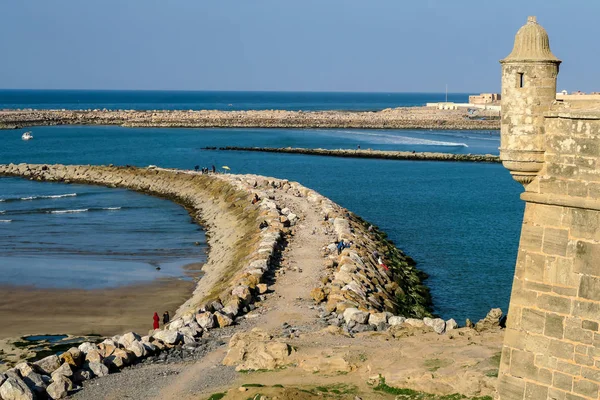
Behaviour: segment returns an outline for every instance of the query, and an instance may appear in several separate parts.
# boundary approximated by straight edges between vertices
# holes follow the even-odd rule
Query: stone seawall
[[[289,148],[241,147],[226,146],[228,147],[219,147],[218,150],[229,151],[245,151],[298,154],[339,157],[356,158],[388,159],[403,160],[444,161],[480,162],[495,163],[499,163],[500,160],[498,156],[487,154],[482,155],[472,154],[458,154],[444,153],[422,152],[415,152],[389,151],[360,149],[356,150],[338,149],[329,149]],[[208,147],[203,150],[213,150],[218,149],[215,147]]]
[[[207,110],[196,111],[162,110],[147,111],[117,110],[10,110],[0,111],[0,129],[16,129],[30,126],[51,125],[116,125],[132,127],[188,127],[207,128],[212,127],[235,128],[350,128],[373,129],[453,129],[483,130],[500,129],[500,120],[495,116],[489,116],[490,119],[471,119],[465,110],[440,110],[424,107],[406,107],[373,112],[319,111],[310,112],[275,110],[227,111]]]

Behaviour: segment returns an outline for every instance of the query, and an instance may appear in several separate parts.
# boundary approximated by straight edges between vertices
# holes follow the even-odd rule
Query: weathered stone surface
[[[499,327],[499,321],[502,316],[502,312],[500,308],[497,308],[490,310],[484,319],[481,320],[475,324],[475,330],[479,331],[479,332],[490,329],[497,328]]]
[[[89,349],[85,357],[85,361],[94,362],[102,362],[103,357],[100,352],[96,349],[91,349],[90,351]]]
[[[224,314],[220,312],[217,312],[213,315],[215,315],[217,322],[218,326],[220,327],[224,327],[232,325],[234,321],[229,316]]]
[[[223,365],[236,366],[236,370],[271,370],[286,365],[289,361],[289,356],[291,352],[291,348],[285,343],[272,340],[272,337],[265,332],[255,327],[251,332],[241,332],[234,335],[230,341],[228,353],[223,361]]]
[[[71,365],[65,362],[57,369],[50,375],[54,381],[57,377],[61,376],[66,377],[72,377],[73,375],[73,371]]]
[[[85,354],[92,350],[97,350],[97,348],[95,344],[88,342],[84,342],[78,346],[79,350]]]
[[[138,341],[133,341],[125,348],[128,350],[132,352],[137,358],[145,357],[148,353],[145,346],[140,342]]]
[[[48,396],[52,399],[60,399],[66,397],[71,387],[72,389],[72,382],[67,378],[63,376],[58,376],[57,378],[53,378],[53,382],[47,388],[47,392]]]
[[[450,319],[446,321],[446,331],[450,331],[451,330],[459,328],[457,322],[453,319]]]
[[[160,340],[164,343],[169,345],[173,345],[177,343],[180,339],[180,335],[178,331],[174,330],[157,330],[153,335],[154,338]]]
[[[419,328],[425,326],[425,324],[422,319],[409,318],[404,321],[404,324]]]
[[[267,293],[268,289],[268,285],[263,283],[258,283],[256,287],[257,289],[259,294],[263,294]]]
[[[27,374],[22,374],[22,379],[29,388],[34,393],[39,397],[43,397],[44,394],[47,387],[47,384],[42,376],[35,372],[31,371]]]
[[[81,369],[74,372],[73,381],[77,383],[81,383],[85,381],[93,378],[93,373],[88,369]]]
[[[38,367],[38,369],[46,375],[50,375],[57,369],[61,366],[59,358],[55,355],[51,355],[33,363]]]
[[[384,313],[370,313],[368,321],[369,325],[377,326],[381,324],[381,323],[386,324],[388,321],[388,316]]]
[[[84,355],[77,347],[73,347],[68,350],[60,355],[59,358],[61,362],[70,364],[72,367],[77,368],[82,365],[84,359]]]
[[[310,294],[313,299],[317,304],[322,302],[326,300],[327,297],[324,290],[320,287],[316,287],[311,290]]]
[[[356,308],[348,308],[343,312],[343,316],[346,323],[348,323],[352,321],[356,323],[362,324],[366,324],[368,322],[369,314],[369,313],[362,311],[361,311]]]
[[[13,377],[9,377],[4,381],[0,387],[0,397],[4,400],[32,400],[36,397],[29,387],[28,387],[23,380]]]
[[[105,376],[109,374],[109,369],[103,363],[97,362],[88,362],[87,366],[91,372],[92,371],[95,376],[97,377],[101,377]]]
[[[406,320],[406,318],[401,316],[393,316],[388,318],[388,324],[391,326],[395,326],[403,324]]]
[[[122,347],[127,348],[134,342],[142,340],[140,336],[134,332],[128,332],[121,336],[119,340],[119,343]]]
[[[213,314],[209,312],[206,312],[202,313],[196,314],[196,320],[200,327],[207,330],[207,329],[211,329],[215,327],[215,318]]]

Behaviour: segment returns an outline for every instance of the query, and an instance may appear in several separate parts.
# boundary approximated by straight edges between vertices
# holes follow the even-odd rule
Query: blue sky
[[[558,90],[600,91],[600,75],[597,70],[600,54],[596,40],[600,35],[600,0],[362,0],[168,0],[0,0],[0,88],[67,89],[168,89],[191,90],[274,90],[402,92],[407,91],[442,92],[447,82],[450,92],[498,91],[500,86],[500,60],[510,52],[514,35],[529,15],[535,15],[550,34],[552,50],[562,61]]]

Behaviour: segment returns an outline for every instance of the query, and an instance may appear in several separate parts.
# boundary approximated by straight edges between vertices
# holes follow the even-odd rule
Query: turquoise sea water
[[[499,137],[497,132],[318,130],[202,129],[151,129],[69,126],[69,127],[32,127],[35,139],[26,143],[19,138],[22,131],[1,131],[0,163],[10,162],[157,165],[166,167],[191,168],[195,165],[220,167],[228,165],[234,173],[254,173],[295,180],[322,193],[385,230],[398,246],[417,261],[420,268],[431,276],[427,282],[432,291],[436,312],[444,317],[460,320],[482,318],[491,307],[507,308],[518,242],[523,206],[519,198],[521,188],[501,165],[489,164],[351,159],[296,155],[208,151],[201,148],[209,146],[281,146],[344,148],[374,148],[425,151],[498,153]],[[191,245],[200,234],[182,209],[165,201],[125,191],[57,185],[50,192],[43,184],[4,178],[0,182],[0,198],[11,192],[25,196],[40,193],[70,193],[88,190],[102,192],[102,198],[95,195],[40,200],[39,207],[58,209],[130,205],[134,210],[82,212],[59,216],[62,220],[52,220],[57,214],[32,214],[26,222],[5,212],[0,218],[14,220],[0,225],[0,269],[5,269],[9,262],[22,265],[15,254],[5,255],[6,248],[28,249],[23,242],[56,235],[57,243],[38,243],[34,251],[54,263],[58,270],[69,270],[61,263],[76,252],[81,241],[90,243],[97,253],[88,256],[97,261],[113,260],[108,251],[117,242],[128,255],[119,258],[128,262],[140,262],[135,256],[140,248],[155,257],[151,243],[159,243],[166,249],[156,257],[174,253],[173,259],[189,259],[189,253],[201,250]],[[60,236],[69,237],[69,249],[59,254],[53,253],[54,246],[66,243]],[[183,229],[181,241],[162,243],[161,238],[171,237],[179,229]],[[138,223],[149,224],[147,233],[125,229]],[[0,210],[18,205],[30,207],[24,202],[0,202]],[[65,202],[89,200],[86,204],[69,204]],[[70,229],[80,229],[78,234],[69,236]],[[95,219],[97,224],[89,224],[88,218]],[[27,274],[19,279],[26,283]],[[115,230],[122,235],[113,237]]]

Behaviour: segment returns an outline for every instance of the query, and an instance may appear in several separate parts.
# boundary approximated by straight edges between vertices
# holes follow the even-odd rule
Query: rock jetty
[[[132,127],[195,127],[199,128],[210,127],[237,128],[350,128],[373,129],[450,129],[487,130],[500,129],[500,120],[498,116],[485,116],[474,119],[470,118],[466,110],[441,110],[425,107],[405,107],[368,112],[332,111],[317,111],[313,112],[274,110],[225,111],[211,110],[151,110],[145,111],[123,110],[0,110],[0,129],[14,129],[32,126],[57,125],[116,125]]]
[[[361,149],[352,150],[346,149],[328,149],[290,148],[292,147],[282,148],[248,147],[238,147],[229,146],[225,147],[219,147],[218,150],[229,151],[245,151],[298,154],[339,157],[406,160],[441,161],[475,162],[500,163],[499,156],[487,154],[482,155],[474,154],[461,154],[421,152],[385,151],[381,150]],[[207,147],[203,150],[216,150],[216,147]]]

